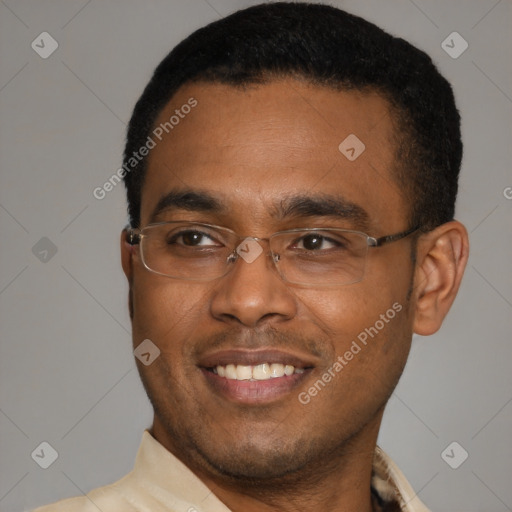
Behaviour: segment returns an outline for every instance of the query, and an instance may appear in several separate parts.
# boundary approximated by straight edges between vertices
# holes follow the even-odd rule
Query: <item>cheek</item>
[[[372,284],[363,282],[335,289],[326,288],[321,291],[296,292],[299,301],[302,305],[302,315],[307,317],[315,324],[342,349],[346,343],[356,337],[367,328],[374,325],[380,319],[380,315],[385,315],[385,319],[397,320],[400,324],[403,320],[402,315],[397,315],[396,309],[402,309],[406,294],[404,286],[380,283],[378,291]],[[395,303],[399,304],[393,309]]]
[[[133,294],[133,307],[134,311],[133,324],[133,332],[134,344],[140,343],[144,339],[149,338],[162,348],[171,349],[180,345],[179,340],[189,338],[198,327],[207,311],[207,302],[208,292],[207,285],[192,284],[176,280],[171,280],[163,276],[141,275],[134,277]],[[172,344],[167,343],[170,337],[177,342]]]
[[[337,289],[302,293],[299,299],[310,321],[317,325],[324,334],[330,361],[322,371],[327,371],[338,357],[342,358],[341,365],[335,373],[342,378],[335,379],[344,396],[347,389],[351,389],[355,396],[359,396],[361,390],[367,388],[370,380],[384,391],[392,386],[402,371],[410,346],[412,328],[406,301],[408,277],[396,278],[390,273],[384,273],[378,279],[367,279],[355,284]],[[380,283],[377,288],[374,283]]]

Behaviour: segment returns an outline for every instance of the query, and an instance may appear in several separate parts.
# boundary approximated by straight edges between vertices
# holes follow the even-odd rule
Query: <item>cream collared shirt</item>
[[[165,448],[146,430],[137,454],[134,469],[127,475],[115,483],[93,490],[85,496],[67,499],[37,509],[33,512],[220,512],[231,512],[206,486],[191,470]],[[403,512],[429,512],[416,495],[400,470],[378,446],[375,452],[372,485],[384,499],[392,496],[399,502]]]

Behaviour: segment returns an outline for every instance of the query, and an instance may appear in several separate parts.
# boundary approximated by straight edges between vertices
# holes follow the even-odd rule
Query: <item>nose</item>
[[[294,317],[296,313],[296,303],[295,296],[290,289],[281,279],[274,264],[267,243],[253,239],[246,239],[237,248],[238,258],[232,263],[233,267],[228,274],[221,278],[215,290],[211,303],[211,313],[216,319],[226,322],[233,322],[254,328],[269,322],[278,322],[288,320]]]

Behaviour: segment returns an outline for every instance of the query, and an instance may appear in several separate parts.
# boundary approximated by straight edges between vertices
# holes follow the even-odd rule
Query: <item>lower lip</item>
[[[216,392],[229,400],[239,403],[254,404],[266,403],[277,400],[285,396],[294,390],[307,376],[311,370],[307,369],[302,374],[293,374],[289,376],[278,377],[260,381],[256,380],[252,381],[244,380],[227,379],[203,368],[201,370],[211,388]]]

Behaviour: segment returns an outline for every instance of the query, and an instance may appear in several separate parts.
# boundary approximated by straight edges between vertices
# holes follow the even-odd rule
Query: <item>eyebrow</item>
[[[307,195],[293,195],[287,196],[279,201],[279,204],[274,206],[274,216],[279,219],[284,219],[290,217],[298,217],[302,218],[317,217],[328,217],[340,220],[346,220],[350,221],[360,229],[366,229],[369,224],[369,216],[364,208],[340,196],[327,194]]]
[[[307,195],[303,194],[287,195],[276,201],[270,210],[270,215],[279,220],[290,218],[328,217],[340,220],[348,220],[360,229],[366,229],[369,224],[369,216],[364,208],[338,195],[324,194]],[[150,217],[150,223],[156,222],[159,216],[166,210],[179,209],[194,212],[203,212],[219,214],[225,214],[229,211],[227,205],[219,198],[215,197],[206,191],[191,189],[175,189],[167,193],[160,198]]]
[[[209,193],[202,191],[198,191],[190,189],[184,190],[173,190],[161,197],[154,209],[150,217],[150,223],[156,221],[158,216],[166,210],[173,209],[180,209],[188,211],[201,212],[224,213],[226,208],[221,201],[215,198]]]

